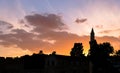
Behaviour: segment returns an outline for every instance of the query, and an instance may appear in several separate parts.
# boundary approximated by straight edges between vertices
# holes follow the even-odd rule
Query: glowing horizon
[[[106,42],[110,42],[112,46],[113,46],[115,50],[119,50],[120,48],[120,20],[120,5],[119,7],[120,1],[118,0],[75,0],[77,1],[69,0],[62,1],[56,0],[51,0],[53,1],[47,0],[33,0],[11,0],[13,1],[5,0],[1,0],[0,3],[0,10],[1,8],[0,15],[0,56],[20,56],[26,54],[38,53],[40,49],[41,51],[42,49],[45,54],[47,54],[52,53],[50,52],[55,51],[59,54],[69,55],[69,53],[75,42],[79,42],[83,43],[84,53],[87,53],[89,48],[89,36],[92,27],[94,28],[95,32],[96,39],[98,43]],[[76,19],[78,19],[78,22],[76,22]]]

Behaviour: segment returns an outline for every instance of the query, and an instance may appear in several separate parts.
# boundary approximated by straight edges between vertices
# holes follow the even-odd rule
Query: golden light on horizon
[[[80,0],[76,1],[71,0],[69,1],[59,1],[61,2],[55,1],[47,1],[49,2],[43,1],[22,1],[16,1],[18,0],[9,1],[5,0],[7,1],[0,1],[0,10],[1,8],[0,15],[0,22],[5,22],[5,24],[0,23],[0,27],[3,29],[0,29],[0,56],[20,56],[25,54],[29,54],[38,53],[40,49],[41,51],[42,49],[45,54],[49,54],[53,52],[51,51],[56,51],[57,54],[69,55],[71,48],[75,45],[73,44],[78,42],[83,43],[84,53],[87,54],[89,49],[89,45],[91,28],[94,28],[95,32],[96,39],[98,43],[109,42],[111,43],[115,50],[119,50],[120,48],[120,20],[120,6],[119,1],[94,0],[88,1],[90,0],[83,0],[85,1]],[[80,20],[85,20],[78,23],[74,22],[77,18]],[[63,4],[61,7],[61,3]],[[12,46],[15,45],[17,46]]]

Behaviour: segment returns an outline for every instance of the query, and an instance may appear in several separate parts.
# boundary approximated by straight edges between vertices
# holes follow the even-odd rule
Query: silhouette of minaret
[[[90,39],[89,43],[90,45],[90,49],[88,53],[88,57],[89,56],[91,55],[90,50],[91,50],[93,46],[95,41],[97,41],[95,39],[95,35],[93,27],[90,34]],[[89,61],[89,73],[93,73],[93,65],[91,61]]]
[[[90,34],[90,43],[89,41],[90,45],[90,49],[92,49],[93,45],[96,43],[94,30],[93,27]]]
[[[90,41],[94,41],[95,39],[95,35],[93,27],[90,34]]]

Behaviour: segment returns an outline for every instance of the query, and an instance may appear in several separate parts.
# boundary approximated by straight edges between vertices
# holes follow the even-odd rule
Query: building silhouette
[[[90,39],[89,43],[90,45],[90,49],[88,55],[89,56],[84,56],[84,55],[80,57],[78,56],[68,56],[56,54],[55,52],[51,54],[47,55],[49,54],[43,54],[43,53],[41,50],[40,53],[31,55],[31,56],[27,55],[21,56],[19,59],[18,57],[14,58],[9,57],[5,58],[4,57],[0,57],[0,73],[120,73],[120,56],[114,56],[106,58],[102,58],[96,57],[96,52],[95,54],[91,54],[91,50],[95,49],[96,50],[98,49],[96,40],[95,39],[95,35],[93,27],[90,34]],[[76,44],[75,42],[74,46]]]
[[[90,44],[90,48],[88,52],[88,56],[89,56],[91,52],[90,51],[95,48],[96,49],[98,48],[94,46],[98,45],[97,44],[95,37],[94,29],[92,28],[90,35],[90,39],[89,44]]]
[[[92,49],[93,45],[94,47],[95,35],[93,27],[90,34],[90,39],[89,43],[90,45],[90,49]]]
[[[93,27],[90,34],[90,42],[89,40],[90,47],[88,55],[89,60],[90,64],[89,62],[90,66],[89,64],[90,68],[90,73],[120,73],[120,58],[119,60],[119,64],[118,61],[117,57],[113,56],[109,56],[107,57],[103,55],[100,54],[102,53],[100,49],[101,49],[100,47],[95,38],[95,35]],[[107,49],[105,48],[101,48],[103,49]]]
[[[93,27],[90,34],[90,41],[94,41],[95,39],[95,35]]]

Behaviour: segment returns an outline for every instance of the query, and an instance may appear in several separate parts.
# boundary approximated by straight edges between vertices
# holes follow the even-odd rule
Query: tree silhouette
[[[41,55],[43,55],[44,54],[42,50],[40,50],[39,53]]]
[[[114,52],[114,49],[109,42],[106,42],[99,44],[98,45],[96,41],[92,41],[91,43],[90,41],[91,47],[92,48],[90,48],[88,56],[89,56],[94,59],[99,58],[106,58],[107,57]]]
[[[115,52],[116,56],[120,56],[120,50],[119,50]]]
[[[114,49],[109,42],[105,42],[101,44],[99,44],[99,52],[100,56],[108,57],[108,56],[114,52]]]
[[[83,48],[82,43],[75,43],[73,48],[71,50],[70,55],[73,56],[78,56],[79,57],[83,55]]]
[[[53,50],[52,55],[56,55],[56,51],[54,51]]]
[[[90,41],[90,48],[89,52],[88,57],[92,63],[93,65],[93,71],[92,69],[93,72],[91,73],[119,73],[117,72],[113,72],[115,71],[117,70],[114,70],[113,66],[109,60],[108,59],[108,58],[110,55],[111,54],[114,52],[114,49],[109,42],[105,42],[100,44],[96,44],[98,43],[94,40],[95,41]],[[100,69],[102,70],[99,70]]]

